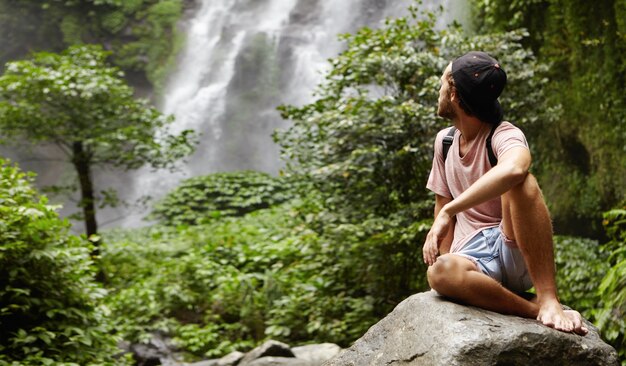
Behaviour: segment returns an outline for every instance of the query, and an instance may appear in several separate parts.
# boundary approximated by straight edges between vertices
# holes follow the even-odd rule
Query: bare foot
[[[545,303],[541,305],[537,319],[547,326],[563,332],[573,332],[580,335],[584,335],[587,334],[588,330],[583,324],[582,317],[579,312],[572,310],[563,310],[561,305],[558,301],[554,300]]]
[[[581,314],[578,311],[574,310],[563,310],[564,314],[571,320],[574,326],[574,327],[573,331],[577,334],[582,335],[586,335],[588,332],[588,328],[584,325]]]
[[[560,304],[557,300],[551,300],[553,301],[548,301],[542,304],[539,304],[540,308],[537,316],[537,320],[541,321],[545,325],[560,331],[566,332],[570,332],[574,330],[574,324],[570,318],[566,316]]]

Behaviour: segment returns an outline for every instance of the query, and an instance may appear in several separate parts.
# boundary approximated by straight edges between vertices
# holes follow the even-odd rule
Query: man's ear
[[[450,91],[450,101],[454,103],[458,103],[458,101],[459,101],[457,92],[456,88],[452,87]]]

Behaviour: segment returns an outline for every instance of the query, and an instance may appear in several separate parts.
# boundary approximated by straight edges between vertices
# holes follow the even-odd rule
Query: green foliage
[[[196,355],[213,355],[226,353],[234,349],[246,349],[266,338],[270,310],[294,305],[291,301],[304,302],[292,294],[292,286],[301,286],[314,273],[297,268],[309,265],[322,256],[316,249],[315,235],[305,230],[291,206],[282,206],[273,209],[257,211],[242,217],[229,217],[208,225],[193,227],[180,231],[157,227],[129,234],[124,232],[107,234],[102,261],[107,279],[113,290],[107,301],[114,314],[124,314],[116,317],[120,323],[118,327],[127,340],[142,340],[150,330],[159,329],[169,331],[182,346]],[[318,322],[341,325],[341,317],[330,319],[320,316]],[[302,316],[297,323],[289,326],[297,329],[310,320]],[[316,339],[314,330],[306,334],[306,339]],[[358,325],[362,331],[370,324],[362,324]],[[211,338],[202,336],[215,331]]]
[[[562,302],[581,312],[584,316],[598,326],[603,338],[617,349],[622,361],[622,365],[626,365],[626,345],[625,341],[626,323],[626,209],[615,209],[604,213],[604,225],[610,241],[602,245],[592,240],[570,237],[555,237],[557,273],[557,279],[559,290],[559,295]]]
[[[134,99],[132,90],[122,78],[123,74],[119,69],[106,65],[107,53],[98,46],[73,46],[61,54],[37,53],[29,60],[11,62],[6,65],[6,71],[0,79],[0,127],[5,137],[23,136],[33,143],[54,142],[70,155],[75,141],[83,141],[85,151],[95,165],[102,164],[133,169],[149,163],[156,167],[168,167],[176,160],[191,152],[191,130],[175,136],[166,132],[173,118],[163,116],[154,108],[149,106],[146,101]],[[155,137],[156,130],[160,132],[160,137]]]
[[[611,267],[600,283],[599,290],[603,300],[603,307],[599,308],[596,316],[599,328],[601,328],[603,337],[618,349],[622,361],[622,365],[626,365],[626,207],[609,211],[604,214],[604,225],[610,240],[604,247],[609,255],[608,262]]]
[[[37,53],[29,60],[11,62],[6,65],[6,72],[0,78],[0,130],[5,138],[24,138],[29,142],[35,144],[43,142],[55,145],[63,151],[76,170],[82,193],[81,204],[84,208],[88,234],[95,234],[95,213],[93,187],[91,180],[91,169],[96,166],[112,166],[127,169],[135,169],[149,163],[154,167],[171,167],[175,161],[189,154],[192,150],[194,134],[188,129],[176,135],[169,133],[168,128],[174,118],[164,116],[145,101],[134,99],[132,90],[122,78],[123,72],[106,64],[107,53],[98,46],[73,46],[60,54]]]
[[[173,64],[176,55],[182,43],[182,39],[177,29],[176,25],[182,14],[183,0],[137,0],[121,1],[113,0],[49,1],[45,2],[30,0],[16,2],[8,0],[0,0],[0,19],[5,29],[2,33],[12,35],[1,42],[0,62],[23,56],[31,50],[59,51],[68,46],[89,43],[101,44],[113,52],[113,62],[132,74],[134,81],[147,78],[159,95],[162,91],[167,72]],[[37,24],[36,28],[28,23]]]
[[[182,37],[176,30],[176,25],[182,14],[182,0],[161,0],[151,2],[151,4],[144,4],[141,9],[131,8],[135,18],[135,24],[130,28],[134,39],[130,41],[119,35],[119,31],[111,33],[118,34],[118,38],[114,44],[114,62],[122,67],[138,71],[145,71],[148,79],[155,88],[158,94],[162,94],[168,71],[172,68],[175,61],[175,57],[182,44]],[[118,13],[121,20],[130,15],[125,15]]]
[[[310,197],[271,208],[255,211],[240,217],[223,217],[219,220],[196,226],[166,227],[157,226],[146,229],[105,233],[101,262],[111,294],[106,301],[114,316],[117,328],[125,339],[133,341],[145,340],[152,331],[159,330],[170,334],[181,348],[196,356],[219,356],[236,349],[245,350],[269,337],[295,344],[312,341],[337,343],[346,346],[359,337],[399,301],[398,288],[424,287],[423,264],[412,270],[415,275],[410,284],[402,283],[404,274],[418,261],[398,255],[385,259],[395,266],[379,266],[380,260],[376,255],[386,246],[390,252],[400,252],[415,242],[422,242],[428,225],[422,222],[408,229],[398,229],[400,220],[392,221],[371,219],[362,226],[338,222],[331,226],[332,235],[321,236],[307,226],[314,226],[317,197]]]
[[[250,212],[276,205],[293,197],[287,190],[287,183],[284,179],[276,178],[264,173],[251,171],[237,172],[219,173],[187,179],[181,185],[171,192],[162,200],[156,204],[151,216],[159,221],[168,225],[194,225],[208,222],[217,218],[227,216],[241,216]]]
[[[548,105],[559,112],[554,123],[545,126],[534,140],[541,160],[537,161],[537,174],[551,207],[558,230],[572,234],[601,237],[601,214],[625,199],[626,185],[624,145],[626,141],[623,123],[626,118],[626,102],[622,88],[626,80],[626,33],[625,29],[626,7],[623,0],[607,0],[598,2],[559,0],[473,0],[478,29],[483,32],[502,31],[525,27],[531,36],[524,41],[535,50],[539,61],[550,65],[545,93]]]
[[[58,218],[55,207],[48,205],[45,197],[39,196],[31,186],[31,178],[0,158],[0,257],[0,365],[78,364],[82,365],[103,364],[122,364],[125,360],[115,360],[111,357],[117,352],[115,338],[110,335],[112,328],[108,318],[108,309],[101,304],[106,293],[93,279],[94,274],[90,257],[90,242],[68,234],[70,224]]]
[[[561,302],[577,310],[587,319],[593,319],[595,311],[602,302],[602,297],[598,290],[598,285],[610,267],[606,260],[608,256],[602,249],[598,242],[593,240],[573,237],[555,236],[555,244],[557,275],[557,283]]]

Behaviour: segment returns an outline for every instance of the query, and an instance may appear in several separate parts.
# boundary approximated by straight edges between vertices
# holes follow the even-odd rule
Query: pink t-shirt
[[[461,157],[459,148],[460,130],[455,131],[454,140],[448,152],[447,158],[444,164],[442,139],[448,133],[449,128],[442,130],[437,134],[435,142],[433,163],[427,185],[428,189],[439,195],[450,198],[457,197],[483,175],[491,169],[486,146],[486,141],[491,129],[486,125],[468,147],[466,154]],[[454,232],[454,237],[450,252],[458,252],[471,238],[484,229],[498,226],[502,220],[501,199],[497,198],[480,204],[456,215],[457,219]],[[528,148],[526,138],[521,130],[508,122],[502,122],[497,128],[492,138],[493,153],[498,157],[512,147],[521,146]]]

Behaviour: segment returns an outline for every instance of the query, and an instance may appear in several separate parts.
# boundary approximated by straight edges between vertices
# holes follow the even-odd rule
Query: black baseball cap
[[[483,121],[495,124],[500,123],[503,118],[503,112],[498,99],[506,84],[507,78],[506,73],[502,68],[496,59],[484,52],[472,51],[458,58],[453,61],[451,71],[459,97],[475,116]]]

